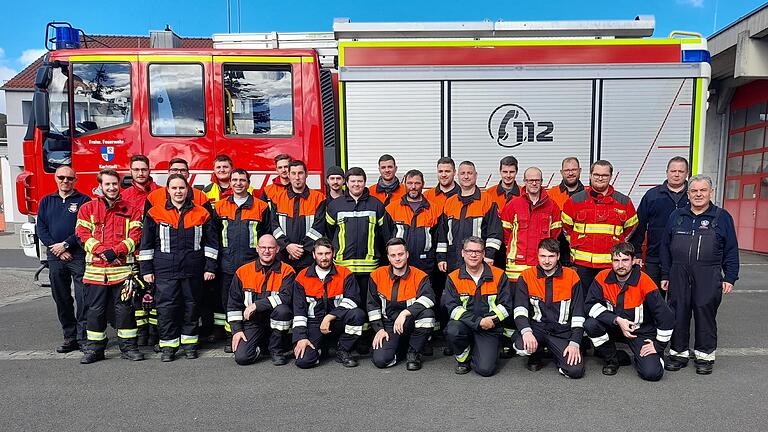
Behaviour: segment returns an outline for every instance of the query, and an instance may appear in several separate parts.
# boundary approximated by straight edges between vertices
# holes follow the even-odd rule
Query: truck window
[[[74,118],[75,122],[74,135],[78,136],[91,132],[130,123],[132,118],[131,107],[131,68],[129,63],[74,63],[72,76],[73,92]]]
[[[203,83],[203,66],[199,64],[163,64],[149,64],[149,99],[151,133],[155,136],[202,136],[206,134],[205,123],[205,101]]]
[[[279,66],[224,64],[223,69],[225,131],[226,135],[287,136],[293,135],[293,102],[291,65]]]

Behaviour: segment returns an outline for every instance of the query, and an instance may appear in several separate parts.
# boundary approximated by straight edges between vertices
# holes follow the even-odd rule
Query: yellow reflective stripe
[[[637,215],[634,215],[623,224],[623,228],[627,228],[636,225],[639,221]]]
[[[456,360],[459,362],[465,362],[469,359],[471,350],[471,345],[470,345],[460,354],[455,356]]]
[[[216,55],[212,57],[214,62],[223,62],[246,63],[299,63],[301,62],[310,63],[315,61],[312,57],[286,56],[224,56]]]
[[[562,228],[563,225],[561,221],[555,221],[550,224],[549,229],[552,230],[560,228]]]
[[[513,225],[513,224],[504,220],[502,220],[502,228],[507,229],[512,229]]]
[[[613,235],[618,236],[622,234],[624,230],[623,226],[619,225],[607,224],[593,224],[577,223],[573,225],[573,231],[577,233],[584,234],[596,234]]]
[[[210,62],[212,58],[211,56],[195,56],[191,55],[187,56],[181,55],[166,56],[154,55],[138,55],[139,61],[146,62]]]
[[[198,336],[196,335],[181,335],[180,340],[181,344],[197,344],[198,342]]]
[[[257,221],[253,221],[249,222],[251,226],[251,237],[252,241],[250,245],[252,248],[256,248],[258,245],[258,226],[259,222]]]
[[[137,317],[143,317],[147,315],[147,313],[145,310],[141,309],[137,309],[134,314],[136,318]]]
[[[369,216],[369,220],[367,238],[367,249],[366,260],[372,260],[375,254],[374,243],[375,238],[376,216]]]
[[[141,228],[143,227],[143,223],[140,221],[130,221],[129,224],[129,229],[137,228]]]
[[[231,326],[228,321],[225,321],[223,325],[224,329],[227,333],[231,333]]]
[[[228,247],[228,236],[227,238],[228,223],[229,223],[227,219],[222,219],[222,229],[221,233],[222,243],[222,247]]]
[[[336,223],[335,219],[332,217],[326,211],[326,222],[331,225],[335,225]]]
[[[77,219],[76,225],[82,226],[91,231],[93,231],[94,227],[95,226],[91,223],[85,220],[81,219]]]
[[[148,321],[149,320],[141,318],[143,319],[136,319],[136,325],[140,327],[148,324]]]
[[[346,245],[346,232],[345,223],[340,223],[339,226],[338,238],[339,248],[336,255],[336,261],[343,261],[343,257]]]
[[[94,341],[102,341],[106,339],[107,338],[106,333],[107,332],[99,332],[88,330],[87,331],[87,340]]]
[[[157,325],[158,323],[157,318],[151,318],[153,317],[148,318],[149,325]]]
[[[137,337],[138,331],[137,327],[132,329],[118,329],[117,332],[117,336],[120,338],[126,339],[133,338]]]
[[[126,245],[126,246],[128,250],[128,255],[132,254],[134,252],[135,248],[135,243],[132,238],[127,238],[121,242]]]
[[[503,321],[506,317],[502,310],[500,309],[496,303],[497,295],[489,295],[488,298],[489,305],[491,308],[493,313],[497,316],[500,321]]]
[[[159,341],[159,345],[161,348],[165,347],[178,348],[180,344],[180,338],[174,338],[176,339],[166,340],[161,340]]]
[[[512,237],[511,235],[510,243],[508,246],[507,262],[508,267],[510,262],[515,262],[516,258],[517,251],[518,231],[518,227],[519,227],[517,214],[515,214],[514,219],[511,225]]]
[[[562,213],[561,211],[561,219],[563,224],[573,225],[574,223],[572,218],[563,211]]]
[[[508,261],[505,272],[509,279],[513,280],[517,280],[522,272],[532,266],[524,265],[510,264]]]
[[[100,243],[96,238],[91,237],[84,243],[84,248],[86,252],[92,253],[93,249]]]
[[[578,260],[595,263],[611,263],[611,257],[610,253],[606,254],[599,254],[582,251],[575,249],[571,249],[571,255],[574,260]]]
[[[69,57],[69,61],[92,62],[123,62],[136,61],[138,56],[134,55],[75,55]]]

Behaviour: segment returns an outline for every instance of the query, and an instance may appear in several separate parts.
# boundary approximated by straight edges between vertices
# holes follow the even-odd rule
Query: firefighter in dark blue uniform
[[[675,311],[675,323],[670,348],[670,355],[665,365],[666,370],[675,371],[687,365],[689,354],[690,320],[693,313],[695,334],[693,347],[697,374],[711,374],[714,363],[717,343],[716,313],[723,295],[729,293],[738,278],[739,265],[738,246],[733,219],[727,211],[712,204],[712,180],[708,176],[698,175],[690,179],[688,185],[688,196],[691,204],[689,208],[676,210],[670,216],[662,241],[661,253],[662,263],[662,288],[669,290],[670,307]]]

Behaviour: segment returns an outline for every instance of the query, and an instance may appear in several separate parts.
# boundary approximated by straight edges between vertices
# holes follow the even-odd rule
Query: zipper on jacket
[[[702,237],[700,234],[698,238],[697,253],[697,261],[699,261],[700,253],[700,249]]]

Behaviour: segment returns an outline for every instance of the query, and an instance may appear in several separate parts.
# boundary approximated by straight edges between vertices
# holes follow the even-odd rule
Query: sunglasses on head
[[[72,176],[68,176],[58,175],[55,177],[60,181],[68,181],[73,182],[75,179],[76,178]]]

